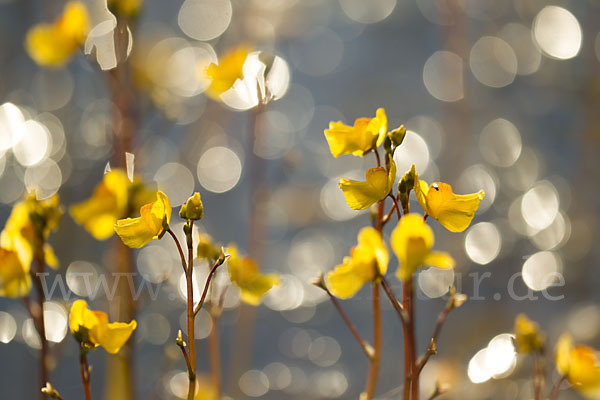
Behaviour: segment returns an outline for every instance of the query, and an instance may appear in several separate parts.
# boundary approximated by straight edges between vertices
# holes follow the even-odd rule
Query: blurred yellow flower
[[[325,136],[333,156],[337,157],[342,154],[350,154],[362,156],[373,149],[380,145],[383,141],[387,132],[387,118],[384,108],[378,108],[374,118],[359,118],[355,120],[354,126],[349,126],[340,121],[336,122],[330,122],[329,128],[324,131]]]
[[[227,262],[229,275],[232,282],[235,285],[241,290],[240,295],[241,300],[250,305],[258,305],[265,294],[275,285],[279,284],[279,279],[277,275],[271,274],[261,274],[258,269],[257,263],[248,257],[241,257],[235,244],[230,244],[227,248],[227,252],[230,256]]]
[[[224,53],[217,64],[211,63],[207,68],[205,72],[206,76],[211,82],[205,93],[214,100],[219,100],[221,94],[230,89],[238,79],[243,79],[243,67],[249,52],[248,48],[242,45],[228,50]]]
[[[359,210],[363,210],[384,199],[390,192],[394,183],[396,175],[396,167],[394,161],[391,161],[389,173],[384,167],[370,168],[365,175],[366,180],[363,182],[342,178],[340,180],[339,186],[343,191],[347,203],[352,209]]]
[[[29,272],[29,268],[26,268],[22,265],[17,253],[14,251],[0,248],[0,296],[10,297],[14,298],[27,296],[31,288],[31,280]]]
[[[212,237],[205,233],[200,232],[198,235],[197,257],[201,259],[215,260],[215,261],[219,258],[221,251],[221,244],[215,244]]]
[[[121,238],[124,244],[132,248],[140,248],[146,244],[154,238],[162,237],[170,221],[171,211],[171,207],[169,199],[161,190],[156,193],[157,200],[141,207],[140,212],[140,217],[134,218],[119,219],[114,226],[114,230]]]
[[[219,398],[218,391],[207,376],[198,374],[196,377],[196,394],[193,400],[218,400]]]
[[[135,16],[139,11],[142,5],[143,0],[108,0],[107,4],[109,8],[112,12],[120,15],[129,16]]]
[[[122,169],[115,169],[104,174],[103,180],[95,189],[92,196],[86,200],[70,207],[70,214],[76,222],[82,225],[98,240],[104,240],[114,235],[114,225],[119,218],[129,216],[130,210],[136,210],[153,199],[154,193],[146,189],[136,177],[132,183],[128,178],[127,173]]]
[[[33,27],[26,33],[25,46],[27,51],[31,58],[39,65],[49,67],[60,67],[66,64],[70,59],[73,54],[84,42],[89,29],[89,18],[87,10],[84,4],[79,1],[71,1],[66,4],[62,15],[52,24],[40,24]]]
[[[399,261],[399,267],[396,273],[397,278],[405,282],[411,280],[414,273],[420,266],[431,266],[444,269],[454,268],[455,263],[451,256],[444,252],[431,251],[434,241],[433,230],[423,221],[423,217],[417,214],[408,214],[401,219],[391,235],[391,246]]]
[[[485,197],[483,189],[476,193],[464,195],[458,195],[454,194],[450,185],[442,182],[438,182],[432,183],[430,187],[425,181],[420,180],[415,172],[415,178],[414,189],[418,201],[426,213],[433,218],[437,220],[447,229],[452,232],[462,232],[468,227],[472,220],[481,200]]]
[[[137,326],[135,319],[128,323],[119,322],[109,323],[107,314],[100,311],[89,310],[85,300],[76,300],[71,307],[69,318],[69,323],[70,331],[78,341],[84,345],[94,348],[101,345],[108,353],[116,354],[127,341]]]
[[[329,289],[334,296],[341,298],[350,298],[367,282],[375,280],[377,277],[386,273],[389,257],[387,249],[380,233],[375,229],[371,227],[366,227],[359,232],[357,245],[350,251],[350,257],[345,257],[342,264],[337,267],[326,275],[326,282]]]
[[[529,353],[540,350],[543,348],[545,340],[544,335],[540,332],[538,324],[536,322],[532,321],[524,314],[519,314],[515,320],[515,339],[517,346],[517,350],[521,353]]]
[[[560,337],[556,347],[556,351],[555,355],[556,367],[560,375],[565,376],[572,385],[585,396],[589,398],[598,398],[600,395],[600,360],[595,349],[582,345],[573,345],[573,338],[568,334],[564,334]]]
[[[44,244],[43,248],[45,261],[48,265],[54,268],[58,267],[58,261],[50,245],[46,241],[51,231],[56,229],[62,216],[62,211],[59,204],[59,199],[58,194],[44,200],[37,200],[36,195],[32,193],[27,195],[24,201],[15,204],[3,230],[0,234],[0,247],[7,250],[11,250],[16,252],[23,267],[28,272],[38,245],[37,240],[43,240]]]

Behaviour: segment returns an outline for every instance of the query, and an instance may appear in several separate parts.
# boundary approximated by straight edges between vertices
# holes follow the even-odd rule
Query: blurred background
[[[368,362],[322,291],[309,285],[312,278],[335,267],[355,244],[357,231],[370,223],[368,212],[351,211],[337,185],[341,176],[361,180],[366,169],[375,166],[374,156],[332,158],[322,132],[332,120],[352,124],[356,117],[374,117],[377,107],[385,107],[392,129],[404,123],[409,133],[396,154],[399,176],[414,163],[423,179],[448,181],[459,194],[485,189],[486,195],[473,222],[465,233],[449,233],[433,220],[437,249],[449,251],[458,262],[455,271],[424,269],[418,274],[417,334],[420,352],[424,350],[451,283],[471,298],[448,318],[437,350],[422,375],[423,398],[433,391],[436,379],[451,386],[446,399],[531,399],[530,360],[515,356],[509,336],[516,314],[525,312],[544,327],[551,345],[565,329],[590,346],[600,346],[600,320],[597,233],[599,205],[600,96],[600,3],[590,0],[225,0],[145,1],[137,19],[129,25],[131,50],[120,59],[106,43],[106,31],[92,30],[85,45],[93,55],[78,53],[64,69],[40,69],[23,50],[24,33],[34,24],[55,19],[65,5],[62,0],[0,0],[0,221],[4,224],[13,204],[33,188],[46,197],[58,192],[65,207],[88,198],[119,150],[113,142],[119,115],[109,73],[101,69],[114,58],[128,70],[136,121],[130,142],[136,173],[168,194],[175,208],[196,190],[201,192],[206,211],[199,228],[223,243],[233,242],[259,260],[262,271],[281,273],[282,284],[270,292],[256,312],[240,305],[234,290],[228,292],[220,324],[224,393],[234,398],[297,399],[357,398],[364,384]],[[185,283],[173,243],[162,239],[133,253],[139,281],[156,292],[142,294],[137,318],[135,370],[137,399],[174,399],[186,395],[186,370],[174,342],[177,330],[185,327]],[[218,102],[208,98],[197,71],[231,47],[239,45],[278,56],[278,74],[271,80],[279,96],[264,107],[256,107],[255,97]],[[4,298],[0,300],[0,398],[35,398],[39,339],[22,301]],[[92,295],[78,277],[84,272],[94,280],[111,269],[105,253],[115,238],[99,243],[66,214],[52,240],[72,299]],[[51,380],[66,399],[82,398],[76,343],[68,332],[68,303],[57,291],[46,309],[48,336],[58,362]],[[392,308],[384,301],[384,356],[376,398],[399,399],[402,376],[401,326]],[[365,338],[372,336],[368,290],[341,303]],[[198,314],[199,372],[207,371],[206,340],[212,328],[208,313]],[[103,398],[105,353],[97,350],[91,357],[93,396]],[[559,282],[546,276],[559,272],[565,283],[546,292],[564,298],[552,301],[540,292]],[[95,309],[108,310],[106,298],[98,295],[88,300]],[[565,390],[561,399],[578,399],[574,391]],[[207,266],[200,265],[198,279],[203,283]],[[398,293],[401,285],[390,276]]]

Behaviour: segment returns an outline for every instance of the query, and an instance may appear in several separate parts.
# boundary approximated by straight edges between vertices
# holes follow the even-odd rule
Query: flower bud
[[[188,199],[186,203],[182,205],[179,214],[181,218],[188,220],[198,220],[203,218],[203,206],[199,192],[195,192],[193,196]]]

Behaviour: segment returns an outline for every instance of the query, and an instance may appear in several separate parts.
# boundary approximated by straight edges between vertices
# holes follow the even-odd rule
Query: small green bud
[[[41,392],[48,396],[52,398],[58,399],[62,398],[61,397],[58,391],[52,386],[50,382],[46,382],[46,386],[41,389]]]
[[[188,220],[198,220],[203,218],[203,202],[202,204],[200,193],[196,192],[189,198],[186,203],[182,205],[179,214],[181,218]]]
[[[390,138],[391,142],[394,147],[397,147],[401,145],[406,135],[406,129],[403,125],[399,125],[401,126],[393,130],[388,133],[388,137]]]
[[[225,253],[225,251],[224,247],[221,247],[221,249],[219,257],[217,261],[217,265],[222,265],[230,256],[230,255]]]
[[[409,195],[410,191],[414,189],[415,177],[416,172],[415,171],[415,167],[413,163],[410,170],[404,174],[399,183],[398,188],[399,192],[402,196],[404,194]]]

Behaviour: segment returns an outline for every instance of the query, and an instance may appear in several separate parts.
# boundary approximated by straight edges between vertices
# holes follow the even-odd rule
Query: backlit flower
[[[340,121],[336,122],[330,122],[329,128],[324,131],[325,136],[333,156],[337,157],[342,154],[350,154],[362,156],[373,149],[380,145],[383,141],[387,132],[387,118],[384,108],[378,108],[374,118],[357,118],[353,126],[349,126]]]
[[[114,230],[121,238],[124,244],[132,248],[139,248],[143,246],[153,239],[161,237],[168,226],[171,214],[171,207],[169,199],[162,191],[158,191],[156,195],[157,197],[156,201],[142,206],[140,210],[140,217],[122,219],[118,220],[114,226]]]
[[[515,320],[515,339],[517,350],[521,353],[529,353],[543,349],[545,339],[543,335],[540,331],[537,323],[531,320],[524,314],[519,314]]]
[[[137,326],[135,319],[128,323],[119,322],[109,323],[107,314],[100,311],[89,310],[85,300],[76,300],[71,308],[69,318],[69,324],[70,330],[76,339],[84,345],[93,348],[101,345],[106,351],[112,354],[116,354],[127,341]]]
[[[366,283],[374,280],[379,276],[385,274],[389,258],[387,249],[380,233],[372,227],[362,228],[358,236],[358,243],[350,252],[350,257],[345,257],[343,263],[327,274],[325,279],[328,287],[332,294],[340,298],[350,298]]]
[[[399,280],[406,281],[411,280],[414,273],[419,267],[426,266],[431,266],[444,269],[454,268],[455,263],[451,256],[444,252],[431,251],[434,243],[434,237],[432,229],[423,221],[423,217],[417,214],[408,214],[401,219],[391,235],[391,246],[399,261],[399,267],[396,273]]]
[[[585,396],[589,398],[598,398],[600,395],[600,360],[595,349],[582,345],[573,345],[573,338],[568,334],[564,334],[560,337],[556,347],[555,358],[557,370],[561,376],[565,376],[572,385]]]
[[[22,264],[16,252],[11,250],[0,248],[0,296],[10,297],[14,298],[27,296],[31,288],[31,280],[29,272],[29,268],[25,268]]]
[[[115,169],[103,175],[103,181],[97,186],[89,199],[70,207],[70,214],[76,222],[82,225],[98,240],[104,240],[114,235],[114,226],[117,220],[128,216],[129,210],[136,210],[153,199],[154,193],[146,189],[136,177],[132,183],[128,178],[127,173],[122,169]]]
[[[240,289],[240,297],[242,301],[251,305],[258,305],[265,294],[275,285],[279,284],[279,279],[276,275],[270,274],[260,274],[257,263],[248,257],[241,257],[238,252],[237,248],[234,244],[230,244],[227,248],[227,252],[231,257],[227,260],[228,270],[232,283]]]
[[[219,60],[218,64],[211,63],[205,71],[206,75],[210,80],[210,84],[205,93],[214,100],[219,100],[221,94],[233,87],[234,83],[239,79],[243,79],[243,66],[250,51],[244,46],[239,46],[225,52]]]
[[[396,168],[395,164],[392,160],[390,163],[390,170],[388,171],[383,167],[372,168],[366,171],[364,182],[356,181],[341,177],[339,185],[343,192],[347,203],[352,209],[359,210],[365,209],[378,202],[384,199],[390,192],[394,183],[396,175]]]
[[[25,46],[28,53],[35,62],[40,65],[50,67],[60,67],[67,63],[75,52],[84,42],[89,29],[89,18],[87,10],[84,4],[79,1],[71,1],[66,4],[62,15],[58,17],[54,23],[50,24],[45,23],[34,26],[27,33],[25,41]]]
[[[418,201],[426,213],[433,218],[437,220],[447,229],[452,232],[462,232],[468,227],[472,220],[481,200],[485,197],[483,189],[476,193],[464,195],[460,195],[454,194],[450,185],[442,182],[436,182],[429,185],[424,181],[419,179],[418,175],[415,172],[415,180],[414,189]]]

